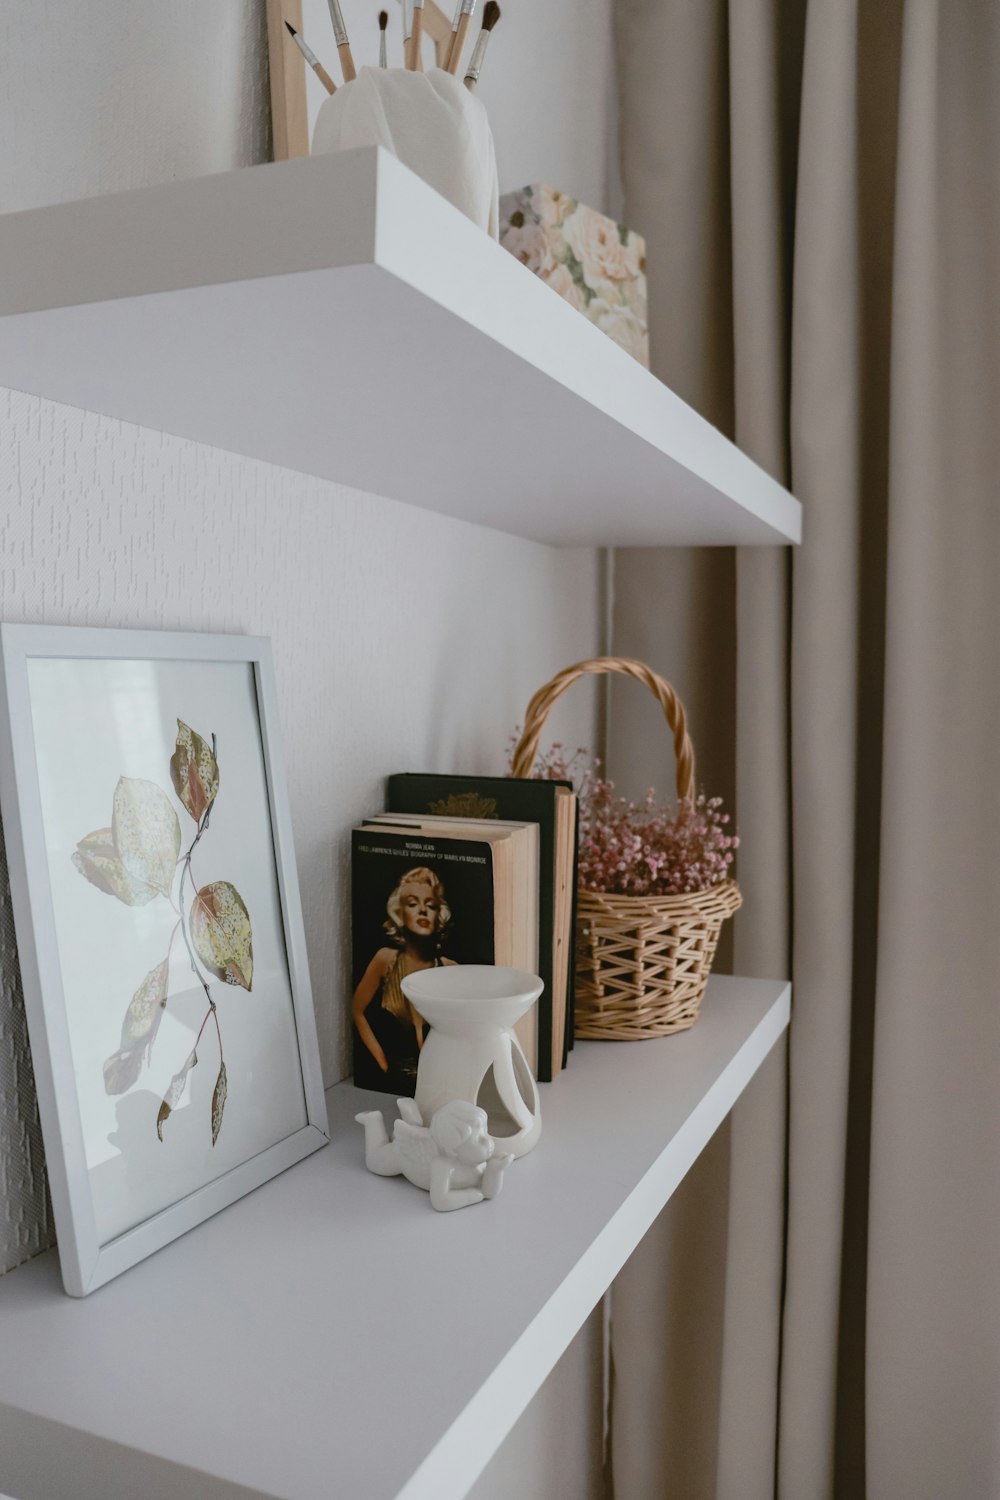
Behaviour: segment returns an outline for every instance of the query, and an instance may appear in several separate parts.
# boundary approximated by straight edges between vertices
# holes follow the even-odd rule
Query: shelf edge
[[[396,1500],[462,1500],[468,1492],[588,1316],[786,1030],[790,1021],[791,987],[789,982],[749,1037],[573,1269],[396,1496]]]
[[[757,545],[798,545],[802,535],[802,503],[709,421],[526,268],[388,152],[378,150],[374,260],[379,268],[470,326],[616,424],[754,518],[769,532]],[[490,282],[499,288],[494,307],[483,297],[479,266],[492,256]],[[585,374],[596,362],[611,372],[600,400]],[[456,251],[443,260],[440,246],[450,243]],[[551,337],[555,323],[560,337]]]

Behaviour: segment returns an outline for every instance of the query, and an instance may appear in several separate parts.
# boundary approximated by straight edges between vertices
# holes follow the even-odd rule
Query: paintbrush
[[[476,3],[476,0],[462,0],[458,26],[454,35],[447,63],[447,71],[452,74],[457,74]]]
[[[502,15],[497,0],[487,0],[484,10],[481,30],[477,39],[464,80],[465,86],[471,91],[475,90],[486,53],[491,32]]]
[[[456,34],[459,26],[462,8],[462,0],[457,0],[453,21],[451,36],[445,56],[441,65],[443,68],[447,69],[455,39]]]
[[[379,28],[380,32],[379,51],[379,67],[383,69],[387,68],[387,43],[386,30],[388,22],[388,13],[385,9],[379,12]]]
[[[313,70],[331,95],[335,92],[336,86],[330,76],[307,44],[290,23],[286,19],[285,24],[287,29],[306,62]]]
[[[410,45],[410,57],[408,66],[415,71],[423,71],[422,54],[422,45],[424,0],[413,0],[413,14],[412,33]]]
[[[335,39],[340,59],[343,76],[345,83],[354,80],[357,75],[339,0],[328,0],[329,7]]]

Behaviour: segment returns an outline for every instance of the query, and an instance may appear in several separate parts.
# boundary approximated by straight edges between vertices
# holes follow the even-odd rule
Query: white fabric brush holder
[[[450,965],[413,972],[400,981],[404,994],[430,1026],[419,1055],[415,1101],[424,1123],[428,1125],[439,1107],[453,1100],[470,1101],[486,1111],[489,1131],[499,1151],[519,1157],[531,1150],[540,1138],[541,1124],[538,1088],[513,1029],[542,992],[542,979],[526,972],[486,965]]]
[[[342,85],[322,103],[313,130],[312,155],[378,144],[389,151],[496,240],[499,231],[498,180],[493,138],[483,102],[458,78],[437,67],[424,72],[363,67],[355,80]]]

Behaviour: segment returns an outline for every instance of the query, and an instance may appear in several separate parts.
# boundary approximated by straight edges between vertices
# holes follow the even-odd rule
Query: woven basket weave
[[[656,897],[630,897],[580,890],[577,905],[576,1035],[586,1038],[636,1041],[689,1028],[697,1018],[723,923],[743,902],[735,882],[728,880],[694,893]],[[614,673],[630,676],[645,684],[660,703],[673,738],[676,761],[676,788],[679,801],[694,795],[694,756],[682,705],[669,683],[642,663],[625,658],[609,657],[587,660],[565,669],[537,692],[527,707],[524,730],[513,756],[512,775],[530,778],[543,725],[555,700],[583,675]]]

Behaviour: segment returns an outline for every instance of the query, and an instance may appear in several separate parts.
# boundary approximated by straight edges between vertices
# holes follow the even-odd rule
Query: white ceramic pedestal
[[[538,1088],[512,1028],[541,994],[542,982],[536,975],[504,968],[475,965],[456,965],[417,971],[401,980],[403,992],[432,1028],[422,1047],[417,1071],[416,1104],[426,1125],[443,1103],[460,1098],[485,1108],[498,1150],[520,1157],[530,1151],[540,1138],[541,1126]]]

